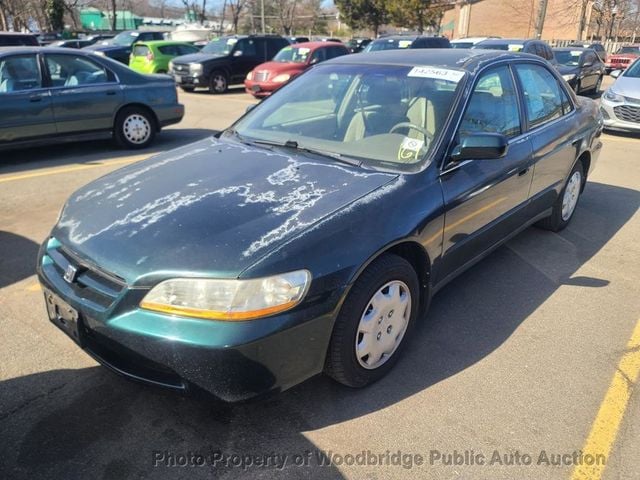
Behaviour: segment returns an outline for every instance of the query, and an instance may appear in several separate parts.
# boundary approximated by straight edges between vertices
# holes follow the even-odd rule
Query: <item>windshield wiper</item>
[[[289,140],[283,143],[279,142],[264,140],[257,140],[251,139],[250,142],[255,144],[279,147],[289,148],[321,156],[327,157],[352,166],[361,167],[362,165],[362,161],[337,153],[323,150],[300,146],[297,141]]]

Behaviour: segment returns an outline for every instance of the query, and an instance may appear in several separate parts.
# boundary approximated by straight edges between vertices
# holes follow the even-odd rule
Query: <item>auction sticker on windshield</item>
[[[415,66],[408,74],[409,77],[416,77],[446,80],[457,83],[461,80],[465,73],[461,71],[449,69],[423,66]]]

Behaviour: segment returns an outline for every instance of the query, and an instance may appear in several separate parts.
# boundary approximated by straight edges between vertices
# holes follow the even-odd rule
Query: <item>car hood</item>
[[[580,72],[580,68],[577,66],[571,66],[561,65],[557,64],[556,67],[557,71],[562,75],[573,74],[577,74]]]
[[[611,88],[615,93],[631,98],[640,99],[640,78],[635,78],[631,77],[621,76],[614,83]]]
[[[291,62],[267,62],[257,66],[254,70],[254,72],[263,71],[267,71],[273,74],[277,74],[287,72],[300,72],[306,69],[309,66],[306,64]]]
[[[226,58],[229,56],[227,55],[221,55],[205,53],[192,53],[194,54],[185,55],[174,58],[173,61],[174,64],[181,64],[200,63],[212,60]]]
[[[399,175],[365,170],[310,155],[291,156],[268,149],[210,138],[121,169],[97,180],[74,193],[67,203],[52,235],[80,257],[126,280],[130,285],[145,286],[152,285],[163,278],[179,275],[202,275],[229,278],[236,277],[262,257],[333,213],[395,179]]]
[[[95,44],[85,47],[83,49],[94,51],[108,52],[123,51],[127,50],[132,47],[114,45],[110,45],[112,44],[106,45]]]

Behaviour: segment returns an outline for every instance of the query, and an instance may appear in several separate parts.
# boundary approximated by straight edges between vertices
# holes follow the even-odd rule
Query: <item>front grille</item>
[[[268,71],[259,71],[254,74],[254,76],[253,80],[257,82],[260,82],[265,81],[268,79],[269,73]]]
[[[632,61],[629,59],[613,59],[612,58],[611,63],[620,64],[628,64]]]
[[[640,123],[640,107],[637,107],[626,105],[614,107],[614,113],[619,119],[624,121],[636,123]]]
[[[90,302],[103,309],[109,308],[126,288],[126,284],[124,280],[114,275],[105,272],[83,261],[67,249],[61,246],[48,249],[47,254],[53,262],[55,272],[71,287],[77,297]],[[75,273],[70,279],[64,277],[71,270],[75,269]]]

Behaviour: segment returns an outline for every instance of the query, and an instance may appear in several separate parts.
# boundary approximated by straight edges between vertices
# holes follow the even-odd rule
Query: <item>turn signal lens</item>
[[[311,274],[306,270],[300,270],[279,275],[255,279],[192,279],[182,278],[163,281],[152,289],[140,303],[140,308],[170,314],[204,319],[233,321],[250,320],[268,316],[288,310],[301,302],[308,290],[311,280]]]

